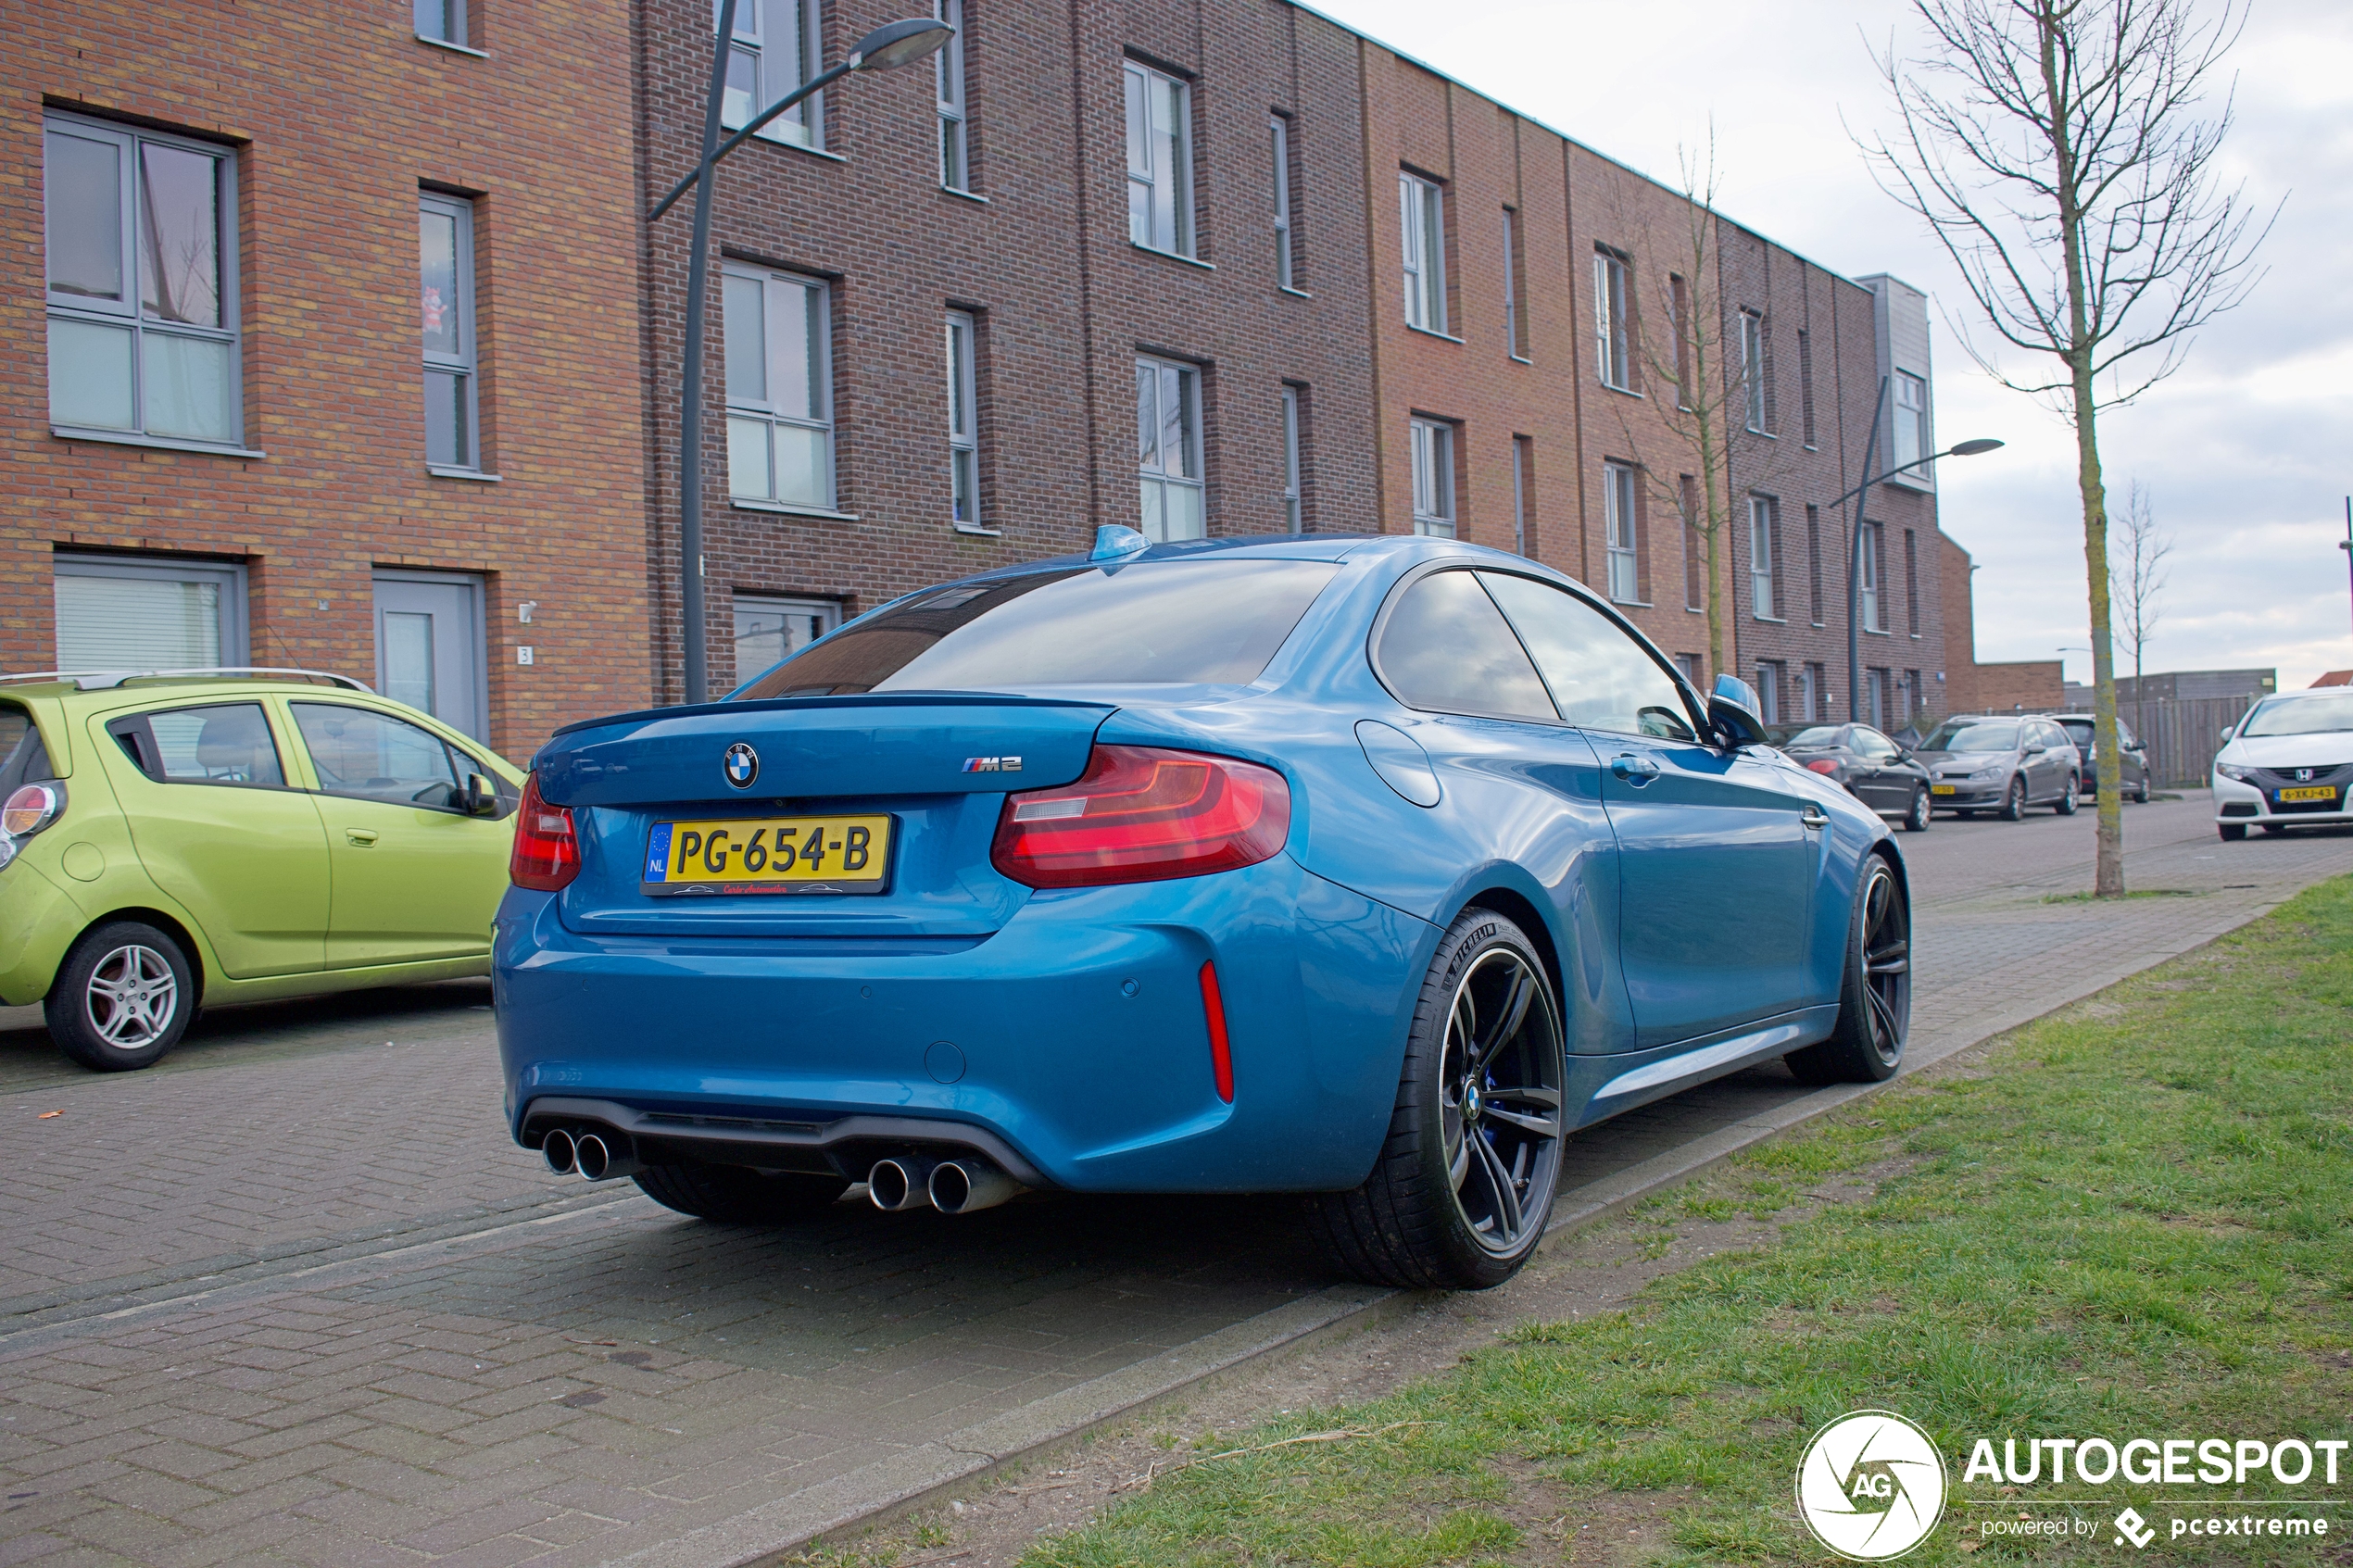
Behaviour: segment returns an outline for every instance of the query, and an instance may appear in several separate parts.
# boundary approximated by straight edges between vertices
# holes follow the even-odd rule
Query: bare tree
[[[2105,492],[2097,437],[2098,413],[2127,404],[2177,369],[2197,327],[2243,300],[2260,277],[2252,257],[2269,226],[2254,231],[2240,189],[2221,186],[2215,164],[2233,115],[2228,94],[2213,113],[2201,115],[2207,94],[2245,22],[2245,0],[2226,0],[2211,10],[2194,0],[1913,0],[1929,37],[1919,57],[1900,57],[1892,45],[1877,61],[1902,119],[1901,134],[1865,143],[1886,191],[1927,220],[1950,255],[1995,343],[1982,345],[1962,324],[1956,329],[1966,349],[2003,384],[2045,399],[2076,432],[2095,691],[2095,745],[2118,758]],[[2122,896],[2120,775],[2109,766],[2098,791],[2097,895]],[[2000,364],[2005,345],[2057,365],[2014,375]]]
[[[2137,479],[2131,483],[2113,561],[2111,596],[2121,613],[2119,635],[2132,657],[2135,691],[2135,730],[2145,741],[2145,721],[2143,708],[2145,650],[2162,614],[2158,600],[2170,576],[2171,539],[2158,526],[2147,491]]]
[[[1619,170],[1612,182],[1619,230],[1637,241],[1627,265],[1628,350],[1648,395],[1644,404],[1617,409],[1624,449],[1638,466],[1655,508],[1685,525],[1685,548],[1701,551],[1710,677],[1731,671],[1725,585],[1736,508],[1735,470],[1748,484],[1772,488],[1776,444],[1750,432],[1749,398],[1761,393],[1763,367],[1744,363],[1737,314],[1723,298],[1713,132],[1705,156],[1682,149],[1680,197],[1661,197],[1648,182]],[[1662,207],[1671,208],[1671,219],[1653,221]]]

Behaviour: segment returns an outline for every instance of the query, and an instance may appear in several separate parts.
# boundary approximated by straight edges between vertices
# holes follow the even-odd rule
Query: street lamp
[[[1846,598],[1849,652],[1849,722],[1860,721],[1859,610],[1858,601],[1866,493],[1873,486],[1906,471],[1945,457],[1970,457],[2000,449],[2006,443],[1995,438],[1975,438],[1958,443],[1943,452],[1929,454],[1873,476],[1828,504],[1829,508],[1838,507],[1851,497],[1856,501],[1850,534],[1850,555]],[[1881,420],[1888,398],[1888,381],[1882,377],[1862,464],[1867,472],[1875,459]]]
[[[696,194],[687,292],[681,429],[681,573],[685,701],[693,705],[708,698],[701,502],[701,421],[704,317],[712,186],[718,162],[774,119],[852,71],[898,69],[930,56],[952,37],[955,30],[941,21],[923,18],[887,24],[863,36],[839,65],[820,73],[760,113],[721,145],[718,140],[737,0],[722,0],[699,161],[695,169],[652,208],[647,221],[658,220],[692,185]]]

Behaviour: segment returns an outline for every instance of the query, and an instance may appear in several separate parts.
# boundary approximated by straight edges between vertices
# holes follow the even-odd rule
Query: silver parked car
[[[2016,822],[2029,807],[2048,806],[2060,815],[2072,815],[2080,804],[2082,769],[2081,757],[2066,732],[2053,720],[2030,716],[1953,716],[1943,721],[1923,740],[1913,755],[1930,771],[1932,806],[1963,817],[1989,810]]]

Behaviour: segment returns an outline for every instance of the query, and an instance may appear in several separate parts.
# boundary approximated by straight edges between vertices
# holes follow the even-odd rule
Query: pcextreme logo
[[[1864,1410],[1838,1418],[1819,1429],[1808,1443],[1796,1472],[1795,1491],[1798,1512],[1816,1538],[1830,1550],[1856,1562],[1883,1562],[1904,1556],[1928,1537],[1940,1519],[1945,1499],[1946,1473],[1943,1458],[1925,1431],[1906,1418],[1888,1411]]]

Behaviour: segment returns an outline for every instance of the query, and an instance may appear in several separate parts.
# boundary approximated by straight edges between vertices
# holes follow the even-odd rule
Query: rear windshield
[[[1946,721],[1923,741],[1919,749],[1930,751],[1972,752],[1997,752],[2016,749],[2019,743],[2019,724],[2014,721],[1987,721],[1956,719]]]
[[[26,710],[12,705],[0,704],[0,798],[25,783],[47,781],[56,777],[41,736]]]
[[[1840,745],[1840,729],[1836,726],[1818,726],[1806,727],[1783,727],[1783,738],[1777,743],[1784,749],[1803,749],[1831,748]]]
[[[1256,679],[1338,568],[1336,563],[1281,560],[1140,562],[1114,570],[1072,569],[934,590],[888,607],[795,655],[731,694],[730,701],[883,691],[1007,689],[1036,685],[1162,684],[1247,684]]]

